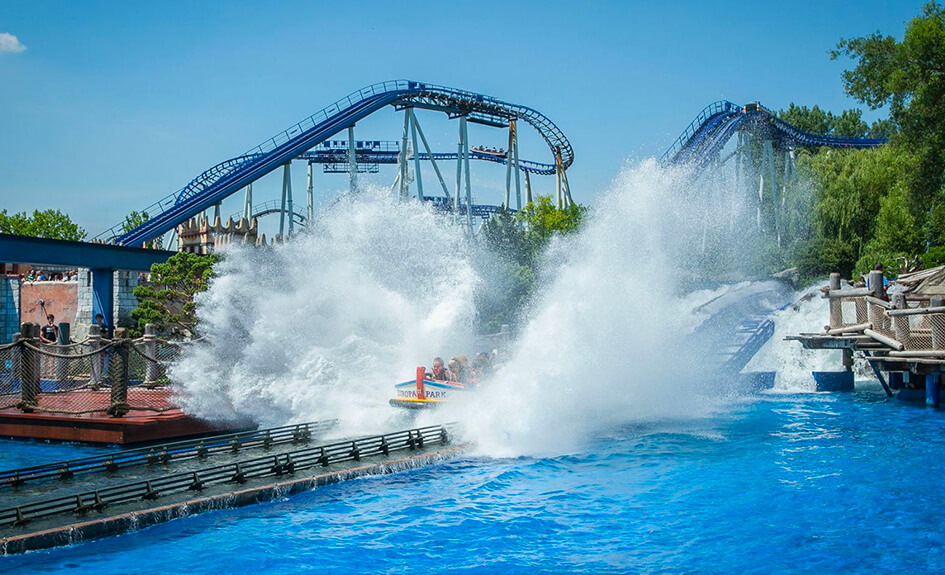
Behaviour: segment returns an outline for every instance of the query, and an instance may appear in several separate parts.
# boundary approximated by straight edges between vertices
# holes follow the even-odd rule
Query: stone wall
[[[10,343],[14,334],[19,332],[20,288],[20,283],[18,277],[0,277],[0,344]]]

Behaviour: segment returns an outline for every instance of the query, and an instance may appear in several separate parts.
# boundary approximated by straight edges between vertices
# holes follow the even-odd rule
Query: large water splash
[[[479,281],[470,263],[462,230],[446,225],[428,209],[415,202],[401,203],[384,190],[367,190],[356,198],[345,198],[332,206],[310,229],[287,244],[265,249],[229,248],[210,290],[199,299],[199,317],[208,343],[198,346],[171,373],[183,386],[182,406],[189,412],[208,418],[248,416],[264,426],[338,417],[347,431],[376,430],[393,412],[387,404],[393,382],[409,377],[420,358],[431,358],[439,349],[463,349],[475,316],[473,294]]]
[[[599,198],[582,233],[563,240],[549,252],[547,282],[507,364],[467,405],[453,406],[445,413],[462,421],[468,435],[484,453],[506,455],[553,452],[574,448],[588,436],[624,422],[701,415],[713,409],[714,401],[701,382],[709,375],[692,363],[693,350],[685,348],[685,337],[703,320],[693,311],[718,293],[709,291],[689,292],[679,274],[701,233],[703,220],[688,209],[682,178],[659,168],[651,161],[622,171],[609,191]]]
[[[373,432],[402,422],[403,414],[387,406],[395,382],[411,378],[415,367],[435,356],[478,351],[472,348],[476,290],[496,287],[481,258],[490,257],[465,241],[461,226],[451,226],[416,202],[401,203],[381,189],[341,200],[325,212],[314,226],[286,245],[264,250],[230,249],[210,290],[200,299],[200,319],[208,340],[173,370],[172,376],[183,384],[183,406],[191,413],[210,418],[248,416],[263,425],[331,418],[341,419],[343,432]],[[466,438],[477,443],[482,453],[508,455],[561,452],[576,448],[583,439],[623,423],[697,417],[713,412],[718,403],[699,353],[686,338],[705,318],[702,306],[732,288],[694,289],[695,264],[706,259],[706,237],[724,234],[730,224],[730,202],[707,203],[684,176],[660,169],[653,160],[623,170],[608,191],[600,195],[582,232],[554,240],[543,258],[541,287],[515,342],[506,351],[507,364],[466,401],[422,416],[421,421],[459,420]],[[729,252],[714,259],[736,257]]]

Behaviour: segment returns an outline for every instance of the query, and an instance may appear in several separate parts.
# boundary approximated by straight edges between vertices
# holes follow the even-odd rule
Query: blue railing
[[[782,120],[769,110],[758,104],[746,108],[727,101],[717,101],[703,109],[661,157],[659,162],[663,165],[687,163],[693,163],[700,166],[721,149],[736,130],[743,128],[746,122],[765,122],[774,133],[776,138],[795,146],[808,147],[857,148],[872,148],[886,143],[886,138],[845,138],[815,134],[804,131]]]

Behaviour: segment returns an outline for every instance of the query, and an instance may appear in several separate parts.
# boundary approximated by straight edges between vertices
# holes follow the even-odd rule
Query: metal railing
[[[114,472],[123,469],[160,464],[164,465],[196,459],[201,460],[218,455],[233,454],[256,449],[268,449],[279,445],[307,443],[335,426],[338,420],[327,420],[265,429],[226,434],[219,434],[204,438],[186,440],[128,450],[122,450],[106,454],[15,469],[0,472],[0,487],[19,487],[52,479],[67,480],[79,475]]]
[[[46,345],[39,340],[39,325],[25,322],[11,344],[0,346],[0,409],[17,408],[26,413],[37,412],[77,415],[100,413],[121,417],[134,410],[158,413],[177,409],[169,403],[170,392],[166,369],[182,352],[181,345],[151,336],[135,339],[126,338],[124,329],[116,329],[116,339],[110,340],[100,337],[95,327],[87,340],[67,346]]]
[[[139,501],[156,500],[173,493],[199,492],[209,487],[230,484],[241,485],[252,479],[293,475],[302,471],[324,468],[337,464],[360,461],[364,458],[386,456],[396,452],[424,449],[428,445],[445,445],[451,440],[447,426],[438,425],[418,428],[306,448],[286,453],[261,457],[213,466],[191,471],[171,474],[155,479],[135,481],[120,485],[36,501],[0,510],[0,526],[7,527],[23,526],[35,520],[59,516],[82,516],[94,511],[101,512],[107,508]]]

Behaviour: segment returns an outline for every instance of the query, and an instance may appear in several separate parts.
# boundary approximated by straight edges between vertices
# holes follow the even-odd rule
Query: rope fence
[[[0,346],[0,409],[14,408],[26,413],[44,413],[74,415],[105,414],[114,417],[121,417],[132,411],[159,413],[176,409],[170,402],[171,390],[166,368],[182,355],[182,344],[159,339],[153,326],[147,326],[144,338],[131,339],[124,328],[116,328],[114,340],[105,339],[96,325],[91,328],[90,336],[81,342],[67,345],[45,344],[39,338],[39,325],[25,322],[11,344]]]

